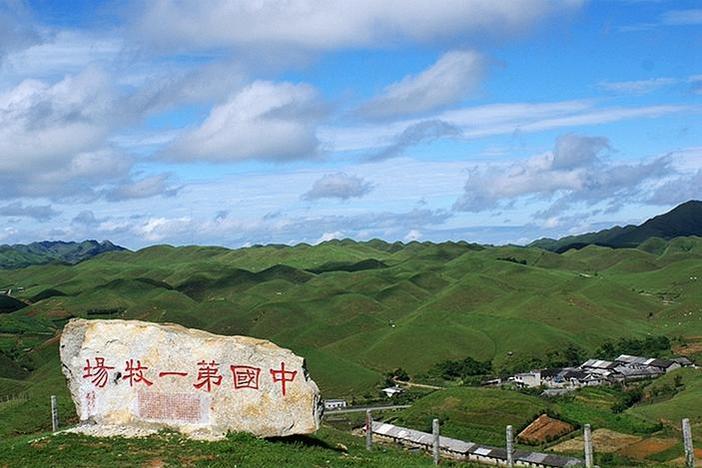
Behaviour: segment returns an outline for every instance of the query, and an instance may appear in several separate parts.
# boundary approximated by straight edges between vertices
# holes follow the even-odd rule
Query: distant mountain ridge
[[[93,240],[88,240],[81,242],[49,241],[36,242],[28,244],[0,245],[0,268],[7,269],[23,268],[32,265],[38,265],[50,263],[61,263],[74,264],[106,252],[128,250],[107,240],[100,242]]]
[[[558,253],[564,252],[571,249],[579,249],[589,245],[596,245],[615,248],[636,247],[648,240],[654,238],[669,240],[677,237],[692,236],[702,236],[702,201],[692,200],[679,205],[666,213],[654,217],[637,226],[636,225],[618,226],[596,232],[556,239],[543,238],[533,242],[528,246],[541,248]]]

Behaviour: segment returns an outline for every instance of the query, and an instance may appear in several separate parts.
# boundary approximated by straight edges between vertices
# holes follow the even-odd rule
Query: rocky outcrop
[[[229,431],[250,433],[263,437],[313,433],[319,428],[321,413],[319,390],[306,371],[303,358],[268,341],[242,336],[223,336],[175,325],[123,320],[95,320],[73,319],[64,327],[60,348],[62,365],[79,418],[84,422],[107,426],[131,426],[143,428],[168,427],[189,435],[219,437]]]

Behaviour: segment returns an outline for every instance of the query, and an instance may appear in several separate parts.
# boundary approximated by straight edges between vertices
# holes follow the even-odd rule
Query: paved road
[[[386,405],[384,406],[364,406],[348,407],[339,409],[331,410],[325,410],[325,414],[337,414],[357,412],[364,412],[367,410],[374,410],[372,411],[381,410],[404,409],[412,407],[409,405]]]

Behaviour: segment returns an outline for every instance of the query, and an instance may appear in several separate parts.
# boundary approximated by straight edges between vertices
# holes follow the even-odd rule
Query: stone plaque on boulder
[[[322,410],[318,387],[310,378],[304,366],[304,359],[268,341],[242,336],[222,336],[173,324],[162,324],[125,320],[95,320],[71,319],[62,332],[60,348],[62,366],[80,421],[109,426],[132,426],[150,428],[168,427],[186,434],[204,436],[221,436],[228,431],[247,432],[263,437],[313,433],[318,429]]]

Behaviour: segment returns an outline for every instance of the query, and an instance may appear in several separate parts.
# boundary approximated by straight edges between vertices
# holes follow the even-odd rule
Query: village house
[[[347,407],[347,403],[345,400],[341,399],[326,399],[328,400],[324,400],[324,409],[327,410],[334,410],[343,408]]]
[[[660,359],[626,355],[620,355],[615,361],[620,364],[632,368],[651,368],[659,370],[661,374],[666,373],[679,368],[682,367],[680,363],[673,360]]]
[[[516,374],[508,379],[509,382],[521,388],[533,388],[541,386],[551,389],[563,389],[570,390],[587,386],[594,386],[656,378],[678,368],[694,366],[688,358],[682,357],[670,359],[649,358],[629,355],[621,355],[613,361],[594,359],[588,360],[576,368],[572,367],[535,370]]]
[[[524,388],[533,388],[538,387],[542,385],[541,372],[540,370],[537,370],[529,372],[516,374],[509,380],[519,387]]]
[[[404,388],[397,386],[393,386],[395,387],[388,387],[381,390],[381,392],[385,394],[388,398],[391,398],[399,394],[404,392]]]

